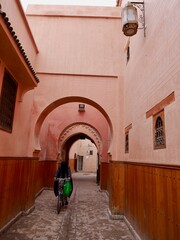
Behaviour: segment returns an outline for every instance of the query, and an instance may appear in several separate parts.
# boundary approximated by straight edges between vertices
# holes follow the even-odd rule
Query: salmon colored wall
[[[119,75],[120,61],[119,63],[120,57],[117,53],[121,46],[120,45],[119,37],[121,29],[120,28],[120,9],[107,7],[99,9],[98,7],[81,7],[63,6],[29,5],[27,12],[27,18],[32,30],[35,39],[38,45],[41,54],[38,55],[37,62],[38,72],[48,73],[75,74],[79,74],[113,76]],[[92,15],[87,13],[91,11]]]
[[[13,122],[13,126],[12,133],[8,133],[4,131],[0,130],[0,138],[3,143],[4,144],[0,144],[0,152],[1,156],[24,157],[32,157],[33,148],[29,149],[29,145],[31,114],[31,109],[33,101],[33,91],[28,91],[34,88],[37,84],[23,56],[11,31],[8,27],[10,23],[10,26],[17,36],[17,38],[23,46],[22,46],[28,59],[33,62],[36,54],[32,40],[30,37],[30,33],[28,29],[27,22],[23,14],[22,10],[17,2],[20,1],[7,1],[1,0],[1,11],[5,13],[8,20],[6,22],[1,14],[0,29],[1,40],[0,63],[0,93],[3,80],[4,70],[6,69],[13,76],[15,80],[18,84],[18,90],[16,100],[14,117]],[[22,37],[24,41],[28,46],[30,52],[26,51],[22,42]],[[18,30],[16,33],[16,29]]]
[[[121,57],[120,53],[124,51],[120,36],[121,32],[120,25],[120,13],[119,9],[113,8],[102,8],[99,14],[99,8],[95,8],[81,7],[75,8],[60,6],[56,7],[50,6],[38,6],[34,7],[32,6],[28,8],[27,17],[35,39],[39,47],[40,53],[37,58],[37,72],[41,82],[35,92],[34,111],[37,117],[50,103],[68,96],[77,96],[84,97],[93,101],[101,106],[106,112],[112,122],[113,128],[113,138],[109,139],[109,150],[113,155],[114,160],[122,158],[122,150],[117,141],[123,142],[124,137],[119,131],[123,132],[123,124],[119,125],[118,117],[123,107],[123,101],[121,100],[117,109],[119,83],[122,78]],[[121,91],[121,98],[123,98],[123,92]],[[86,16],[86,13],[91,14]]]
[[[3,139],[3,144],[0,144],[0,154],[1,156],[24,157],[30,157],[32,156],[33,148],[29,149],[29,144],[30,131],[31,112],[32,104],[33,93],[32,91],[28,92],[24,95],[23,100],[21,103],[19,100],[20,92],[21,88],[21,84],[19,82],[18,85],[18,90],[17,94],[16,101],[14,116],[12,133],[8,133],[8,132],[0,130],[0,139]],[[5,66],[3,62],[0,62],[0,85],[2,85]],[[14,80],[18,81],[18,78]]]
[[[21,7],[21,4],[19,0],[1,0],[0,2],[2,7],[2,11],[6,13],[7,17],[8,17],[12,27],[21,43],[32,65],[34,66],[36,57],[38,52],[38,49],[34,39],[28,23],[23,10]]]
[[[115,107],[116,103],[114,98],[111,97],[113,93],[117,91],[116,87],[117,81],[113,81],[116,79],[105,79],[102,77],[99,78],[95,77],[84,77],[72,76],[64,77],[60,76],[40,75],[40,82],[35,92],[35,96],[33,108],[33,112],[38,116],[38,112],[43,111],[45,107],[57,100],[64,97],[69,96],[80,96],[92,99],[100,105],[104,107],[111,118],[112,114],[117,116],[118,112],[119,111],[115,111]],[[72,112],[66,110],[70,110],[67,104],[61,109],[65,109],[64,113],[60,117],[58,127],[67,127],[67,123],[71,124],[71,123],[83,119],[79,118],[77,108],[78,102]],[[86,118],[82,118],[88,123],[95,123],[94,127],[100,132],[103,126],[102,117],[100,118],[95,117],[95,110],[93,114],[93,112],[89,106],[89,110],[85,112]],[[104,139],[108,146],[111,139],[107,139],[107,135]],[[100,95],[100,94],[104,88],[104,96]],[[118,132],[118,126],[117,129],[114,133],[114,137]],[[118,125],[117,119],[115,119],[116,124]],[[65,123],[62,119],[66,118]],[[110,119],[113,121],[113,117]],[[114,147],[113,143],[111,147]],[[49,86],[50,81],[51,85]],[[55,133],[58,134],[58,132]]]
[[[180,103],[180,84],[179,77],[180,73],[179,62],[179,50],[180,34],[179,23],[180,25],[179,14],[180,4],[179,0],[171,0],[173,1],[163,0],[158,1],[154,0],[149,1],[145,1],[146,27],[146,37],[143,36],[143,30],[138,30],[138,33],[134,36],[130,38],[130,59],[125,68],[125,119],[124,128],[130,124],[132,124],[132,128],[129,133],[129,137],[130,147],[129,154],[125,154],[125,160],[134,161],[156,163],[179,164],[180,149],[179,146],[180,141],[179,126],[180,113],[179,109]],[[153,117],[146,118],[146,113],[152,108],[172,93],[173,91],[175,94],[175,101],[164,107],[166,143],[166,149],[153,150]],[[124,37],[125,41],[124,45],[127,43],[128,39]]]
[[[104,163],[101,167],[102,187],[109,191],[110,209],[113,214],[123,214],[132,225],[143,240],[158,239],[176,239],[180,235],[179,228],[180,217],[179,168],[172,164],[179,164],[180,148],[179,150],[180,136],[179,131],[180,107],[179,54],[180,31],[179,24],[179,0],[158,0],[145,1],[146,25],[146,38],[142,30],[138,30],[137,34],[129,39],[122,35],[120,21],[120,8],[76,8],[40,6],[30,7],[28,11],[28,20],[40,51],[36,58],[37,51],[34,42],[19,6],[19,1],[8,1],[2,0],[1,2],[32,62],[36,63],[36,67],[40,81],[38,88],[25,94],[22,102],[16,102],[15,116],[12,135],[0,130],[0,138],[3,143],[0,147],[1,156],[0,161],[0,229],[19,213],[33,207],[35,196],[44,186],[51,187],[53,183],[52,178],[57,166],[55,160],[38,162],[36,158],[31,158],[34,147],[34,129],[36,121],[43,110],[50,104],[57,100],[70,96],[78,96],[92,100],[104,109],[111,121],[113,130],[112,139],[106,139],[110,144],[109,155],[112,160],[107,167]],[[164,107],[166,138],[166,149],[153,150],[153,120],[151,115],[148,119],[146,113],[172,93],[173,91],[175,96],[174,101]],[[124,155],[124,138],[126,126],[133,126],[129,130],[129,153]],[[126,64],[126,47],[130,40],[130,60]],[[2,82],[4,63],[0,60],[0,87]],[[99,131],[101,121],[96,121],[95,126]],[[68,116],[64,108],[62,121]],[[55,128],[50,128],[50,133],[54,134]],[[84,121],[92,120],[93,114]],[[67,127],[64,123],[60,126]],[[45,123],[48,127],[51,123]],[[54,117],[50,120],[56,121]],[[55,135],[51,135],[53,140]]]
[[[91,124],[91,126],[96,126],[100,135],[102,139],[103,144],[102,159],[107,162],[108,142],[108,125],[106,120],[98,110],[91,106],[86,104],[85,107],[85,112],[82,113],[78,112],[78,103],[72,103],[70,104],[66,104],[61,106],[57,108],[51,113],[47,117],[44,122],[40,134],[40,143],[42,151],[40,155],[42,159],[56,159],[58,152],[58,140],[60,135],[67,126],[71,126],[71,124],[80,123]],[[66,133],[67,139],[71,136]],[[91,134],[94,138],[93,134]],[[72,133],[75,134],[75,132]],[[47,140],[48,137],[48,142]]]

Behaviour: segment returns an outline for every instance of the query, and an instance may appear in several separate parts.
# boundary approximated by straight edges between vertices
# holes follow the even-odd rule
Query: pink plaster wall
[[[11,25],[22,45],[32,65],[34,66],[37,53],[38,53],[38,48],[31,31],[24,12],[21,5],[20,0],[12,0],[14,1],[8,0],[1,0],[0,2],[2,9],[2,11],[6,13],[6,15],[8,18]]]
[[[16,156],[20,157],[25,156],[32,156],[32,149],[30,153],[29,151],[28,153],[29,138],[30,129],[31,113],[31,109],[33,101],[33,93],[32,91],[24,93],[23,101],[20,101],[22,94],[21,94],[23,90],[24,90],[19,78],[15,78],[15,79],[18,83],[18,88],[15,107],[13,124],[12,133],[7,132],[2,130],[0,130],[0,143],[1,141],[0,148],[0,155],[3,156]],[[4,71],[5,67],[9,72],[9,70],[4,63],[0,60],[0,86],[2,85],[3,79]],[[12,75],[13,77],[13,72],[10,71]],[[14,63],[15,67],[16,63]]]
[[[28,91],[37,85],[31,72],[28,67],[12,35],[4,21],[1,15],[1,36],[0,67],[0,87],[2,86],[4,71],[6,68],[18,84],[18,88],[16,100],[14,116],[12,133],[0,130],[0,155],[4,157],[8,156],[15,157],[26,157],[32,156],[33,149],[29,150],[30,133],[31,131],[30,127],[31,117],[31,110],[33,102],[33,91]],[[34,64],[37,51],[36,46],[26,19],[24,13],[18,0],[14,1],[7,1],[1,0],[1,11],[5,12],[9,22],[21,44],[28,58],[32,64]]]
[[[22,102],[18,101],[19,97],[19,91],[18,89],[16,100],[16,104],[15,108],[13,126],[12,133],[9,133],[5,131],[0,130],[0,143],[1,141],[0,148],[0,155],[3,156],[12,156],[17,157],[28,156],[32,156],[32,148],[30,152],[28,149],[30,138],[30,131],[31,111],[32,105],[33,93],[32,91],[28,92],[24,95],[23,100]],[[2,80],[2,74],[3,72],[1,67],[2,63],[0,65],[0,83]]]
[[[49,115],[45,120],[42,127],[40,135],[40,143],[42,151],[41,152],[41,159],[56,159],[58,152],[58,140],[61,133],[65,129],[70,125],[76,123],[80,123],[91,124],[92,126],[96,126],[100,135],[102,139],[103,144],[102,159],[107,162],[108,142],[108,125],[106,120],[102,114],[98,110],[93,107],[89,105],[85,105],[85,112],[78,112],[78,103],[70,103],[61,106],[57,108],[51,113]]]
[[[157,0],[151,0],[149,5],[145,0],[146,26],[146,37],[143,36],[143,30],[139,30],[137,34],[130,39],[130,60],[126,66],[125,71],[125,127],[132,123],[132,128],[129,132],[130,136],[130,153],[125,155],[126,160],[134,161],[160,163],[175,164],[179,164],[180,158],[180,149],[179,151],[180,137],[179,123],[180,115],[180,82],[179,78],[180,74],[180,68],[179,64],[180,60],[180,50],[179,46],[180,38],[180,30],[179,26],[180,22],[179,18],[180,2],[177,0],[170,1],[166,0],[155,1]],[[152,117],[146,119],[146,112],[174,91],[175,93],[175,101],[165,107],[165,121],[166,149],[156,150],[153,149],[153,121]],[[125,45],[127,41],[124,36]]]
[[[38,56],[37,61],[38,72],[52,73],[85,74],[117,76],[119,72],[119,56],[118,52],[120,43],[119,38],[120,30],[120,11],[115,8],[102,8],[100,12],[102,14],[104,11],[106,18],[99,16],[99,8],[93,8],[93,16],[88,17],[87,14],[91,7],[76,7],[48,6],[30,6],[27,12],[27,17],[33,32],[34,36],[39,47],[40,53]],[[71,15],[65,12],[71,8]]]
[[[120,8],[87,8],[81,7],[75,8],[57,7],[31,7],[28,11],[28,20],[40,51],[36,57],[37,50],[22,12],[19,8],[19,1],[1,0],[2,5],[14,27],[17,34],[26,50],[32,63],[36,63],[36,67],[40,81],[39,87],[25,94],[22,103],[17,100],[12,134],[0,130],[0,152],[2,160],[7,164],[11,163],[11,158],[17,157],[16,167],[18,167],[19,161],[18,157],[31,157],[35,148],[34,132],[36,121],[46,107],[58,100],[68,97],[77,97],[89,99],[106,111],[112,125],[112,136],[108,131],[107,122],[102,119],[102,115],[92,107],[88,106],[84,118],[79,118],[77,110],[77,102],[59,106],[45,119],[40,134],[40,143],[42,147],[42,157],[55,158],[58,135],[70,124],[77,121],[83,121],[93,125],[101,134],[108,150],[112,155],[112,160],[125,160],[143,162],[175,164],[179,165],[180,153],[179,147],[180,141],[179,121],[180,117],[180,68],[179,64],[180,60],[179,44],[180,40],[179,15],[180,4],[179,0],[153,0],[145,1],[146,13],[146,37],[143,36],[143,30],[138,30],[138,34],[130,39],[130,61],[126,65],[126,48],[129,39],[122,35],[120,20]],[[146,118],[146,112],[166,97],[173,92],[175,93],[175,100],[165,107],[166,149],[153,150],[153,117]],[[124,142],[125,128],[132,124],[129,134],[130,143],[129,154],[124,154]],[[108,166],[102,166],[105,170],[102,175],[103,179],[102,184],[107,187]],[[0,87],[2,83],[4,64],[0,57]],[[116,183],[119,178],[112,175],[110,180]],[[22,83],[28,79],[16,79]],[[111,169],[113,173],[118,171],[116,167]],[[34,167],[31,174],[35,174],[37,169]],[[12,157],[3,159],[6,155]],[[18,89],[18,98],[21,93]],[[52,165],[54,172],[55,164]],[[10,63],[11,56],[8,55]],[[18,66],[15,62],[14,68]]]
[[[32,75],[27,66],[18,48],[16,43],[6,25],[6,27],[1,32],[2,36],[5,36],[7,34],[8,41],[0,42],[1,48],[6,49],[6,58],[3,54],[3,58],[2,60],[1,57],[2,52],[0,52],[0,87],[2,84],[4,71],[5,67],[11,74],[18,83],[18,90],[16,100],[12,133],[9,133],[1,130],[0,133],[1,144],[0,145],[0,155],[6,157],[6,156],[17,157],[23,157],[32,156],[33,148],[29,149],[30,135],[31,131],[30,127],[31,117],[31,110],[33,102],[33,91],[27,92],[31,86],[34,86]],[[33,38],[24,13],[18,0],[12,1],[8,1],[0,0],[1,7],[1,11],[5,12],[8,19],[10,23],[26,54],[32,65],[34,64],[37,53],[37,48]],[[14,61],[14,59],[18,59],[18,61]],[[4,63],[3,59],[7,61]],[[3,25],[3,19],[2,22]]]
[[[38,88],[26,94],[23,102],[16,104],[14,129],[11,136],[4,132],[0,132],[0,137],[4,139],[8,147],[4,146],[0,147],[1,154],[32,154],[34,147],[34,129],[36,121],[43,110],[50,104],[59,99],[70,96],[76,96],[85,97],[99,104],[107,112],[113,127],[113,137],[108,139],[110,152],[113,160],[123,160],[179,164],[179,154],[178,148],[180,140],[179,130],[179,69],[179,11],[179,2],[175,0],[165,2],[152,0],[150,5],[146,5],[146,37],[143,36],[143,30],[138,30],[138,34],[130,38],[130,61],[126,65],[126,47],[129,39],[122,34],[120,20],[120,8],[101,8],[53,6],[34,6],[29,7],[27,18],[35,40],[40,51],[36,59],[36,66],[40,80]],[[166,149],[158,150],[153,149],[152,117],[146,119],[146,112],[173,91],[175,92],[175,101],[165,108],[166,140]],[[30,35],[30,31],[19,6],[18,0],[12,2],[15,6],[14,12],[7,1],[1,0],[2,4],[22,40],[29,48],[30,59],[35,62],[36,48]],[[124,155],[124,128],[132,123],[130,134],[130,153]],[[31,101],[34,96],[33,108],[31,110]],[[22,28],[16,27],[21,24]],[[94,125],[99,126],[97,121]]]
[[[119,112],[123,110],[122,72],[121,61],[121,54],[123,51],[122,41],[120,39],[121,32],[120,19],[120,8],[114,8],[68,7],[60,6],[29,6],[27,13],[27,18],[40,51],[37,58],[37,70],[40,80],[39,88],[35,90],[34,106],[36,110],[37,116],[51,103],[64,97],[71,96],[78,96],[87,98],[99,104],[107,113],[113,125],[113,136],[108,139],[109,143],[109,150],[113,155],[113,159],[118,160],[122,159],[122,147],[119,147],[119,141],[123,143],[123,124],[119,125],[123,118],[123,114]],[[117,118],[121,118],[120,122]],[[118,92],[121,88],[121,93]]]

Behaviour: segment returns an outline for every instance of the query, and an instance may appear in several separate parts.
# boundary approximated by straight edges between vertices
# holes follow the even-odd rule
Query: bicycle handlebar
[[[70,180],[70,177],[66,178],[56,178],[56,180]]]

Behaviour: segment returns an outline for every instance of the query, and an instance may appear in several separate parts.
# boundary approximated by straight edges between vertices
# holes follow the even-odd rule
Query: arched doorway
[[[87,104],[95,109],[99,114],[103,116],[108,126],[109,130],[109,141],[108,139],[109,144],[108,148],[110,149],[111,142],[113,137],[113,133],[112,124],[110,119],[108,115],[104,109],[99,105],[95,102],[89,99],[81,97],[75,96],[73,97],[67,97],[60,99],[57,100],[51,103],[42,111],[37,120],[35,124],[34,138],[35,140],[35,152],[39,152],[41,149],[39,139],[42,126],[45,120],[50,113],[57,108],[64,105],[64,104],[71,103],[83,102],[83,103]],[[76,122],[76,119],[74,119],[74,122]]]

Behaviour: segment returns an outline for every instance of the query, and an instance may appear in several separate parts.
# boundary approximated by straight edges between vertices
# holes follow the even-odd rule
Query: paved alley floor
[[[98,186],[96,184],[95,174],[81,173],[74,173],[73,176],[74,190],[69,202],[69,205],[63,208],[59,215],[56,213],[56,205],[57,199],[54,195],[54,192],[50,190],[44,190],[38,198],[36,199],[34,211],[28,215],[22,217],[7,230],[4,234],[0,236],[0,240],[74,240],[132,240],[134,239],[124,221],[122,220],[111,220],[108,213],[108,199],[105,193],[100,191]]]

